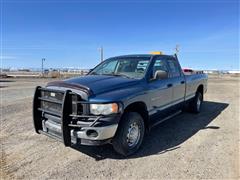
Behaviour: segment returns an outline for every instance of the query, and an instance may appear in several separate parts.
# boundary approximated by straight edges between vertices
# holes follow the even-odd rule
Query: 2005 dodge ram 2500
[[[159,55],[148,54],[144,55],[127,55],[110,58],[102,62],[92,70],[86,76],[73,78],[67,80],[50,82],[46,87],[36,87],[33,103],[33,121],[36,132],[43,134],[62,141],[66,147],[76,144],[91,145],[101,145],[107,143],[111,143],[116,151],[121,154],[127,156],[137,151],[142,143],[145,133],[154,126],[172,117],[182,111],[186,109],[196,113],[200,112],[204,94],[207,90],[207,75],[203,73],[197,73],[189,75],[185,75],[181,68],[176,55]]]

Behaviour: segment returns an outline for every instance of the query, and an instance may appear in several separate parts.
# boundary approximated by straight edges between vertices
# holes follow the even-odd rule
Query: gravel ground
[[[36,134],[33,129],[32,118],[32,96],[36,85],[44,85],[49,80],[33,79],[10,79],[0,80],[1,100],[1,130],[0,134],[1,148],[1,179],[78,179],[82,178],[97,179],[123,179],[127,178],[134,179],[191,179],[195,178],[200,179],[239,179],[239,82],[239,78],[235,77],[219,77],[209,79],[209,85],[201,113],[197,115],[187,113],[183,113],[167,121],[156,127],[147,135],[139,152],[129,158],[125,159],[115,153],[110,145],[98,147],[85,147],[65,148],[63,144],[42,135]]]

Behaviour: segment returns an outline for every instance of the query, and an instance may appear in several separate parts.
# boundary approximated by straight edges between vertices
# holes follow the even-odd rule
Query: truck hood
[[[83,89],[82,90],[90,92],[90,94],[95,94],[95,95],[108,92],[108,91],[112,91],[118,89],[125,88],[134,85],[140,81],[140,80],[135,79],[131,79],[123,77],[117,76],[95,75],[88,75],[86,76],[80,77],[68,79],[69,80],[60,81],[56,81],[48,83],[47,86],[70,87],[69,88]]]

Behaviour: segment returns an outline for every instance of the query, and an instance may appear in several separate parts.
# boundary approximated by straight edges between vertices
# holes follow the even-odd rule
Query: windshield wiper
[[[89,76],[90,75],[100,75],[98,73],[94,72],[90,72]]]
[[[114,73],[111,75],[115,76],[119,76],[128,78],[132,78],[124,74],[114,74]]]
[[[111,73],[107,73],[99,74],[95,72],[91,73],[91,75],[101,75],[112,76],[116,76],[129,78],[134,79],[124,74],[119,74]]]

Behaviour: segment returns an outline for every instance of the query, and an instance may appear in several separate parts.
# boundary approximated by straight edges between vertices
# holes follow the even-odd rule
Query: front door
[[[149,100],[151,105],[149,113],[150,115],[151,124],[155,124],[161,121],[164,117],[168,115],[168,109],[171,105],[173,94],[173,87],[171,83],[169,83],[169,79],[154,79],[154,74],[155,74],[157,70],[163,70],[169,73],[168,67],[165,59],[156,59],[154,62],[152,69],[151,75],[149,82],[149,90],[150,98]]]

